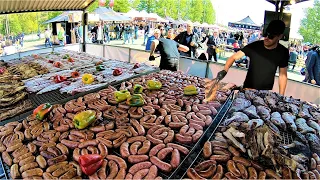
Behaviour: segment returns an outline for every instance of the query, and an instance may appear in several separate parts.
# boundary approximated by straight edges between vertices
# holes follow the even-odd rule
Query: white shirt
[[[44,36],[45,34],[45,38],[50,38],[51,37],[51,33],[48,29],[46,32],[45,30]]]
[[[103,40],[103,30],[102,26],[99,26],[97,30],[97,40]]]

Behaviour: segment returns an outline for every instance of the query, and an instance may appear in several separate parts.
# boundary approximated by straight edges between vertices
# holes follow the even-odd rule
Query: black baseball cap
[[[270,22],[266,30],[266,31],[268,34],[277,35],[283,34],[285,29],[285,23],[281,20],[274,20]]]

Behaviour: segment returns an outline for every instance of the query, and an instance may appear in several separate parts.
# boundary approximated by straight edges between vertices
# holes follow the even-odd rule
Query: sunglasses
[[[268,33],[266,33],[262,36],[265,37],[269,37],[267,38],[271,40],[274,39],[277,35],[272,34]]]
[[[163,30],[165,29],[161,29],[159,30]]]

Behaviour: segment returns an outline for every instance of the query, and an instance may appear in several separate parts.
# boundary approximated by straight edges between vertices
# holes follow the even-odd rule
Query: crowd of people
[[[0,35],[0,44],[1,42],[0,53],[2,55],[8,55],[13,53],[17,51],[16,50],[23,47],[24,41],[24,36],[25,36],[23,32],[21,32],[17,34],[12,33],[5,35]]]

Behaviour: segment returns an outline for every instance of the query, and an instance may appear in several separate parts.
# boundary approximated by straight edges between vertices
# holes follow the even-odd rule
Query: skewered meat
[[[246,90],[245,93],[245,98],[251,101],[253,101],[253,99],[258,95],[255,94],[255,90]]]
[[[309,105],[305,104],[302,104],[300,107],[300,112],[299,110],[298,116],[302,118],[307,119],[311,118],[311,116],[309,112]]]
[[[257,128],[263,126],[264,122],[263,120],[259,119],[253,119],[249,120],[247,124],[247,128],[248,130]]]
[[[299,131],[303,134],[310,133],[315,133],[315,130],[307,125],[306,120],[302,118],[297,118],[295,122],[297,126]]]
[[[237,94],[237,98],[240,98],[247,99],[249,98],[246,98],[244,93],[240,92]],[[246,92],[246,91],[245,90],[245,92]],[[249,100],[250,100],[251,99],[249,99]]]
[[[291,128],[292,131],[296,131],[297,129],[297,127],[294,121],[295,121],[296,117],[290,113],[288,112],[284,112],[282,115],[283,120],[285,121],[287,125]]]
[[[267,105],[261,97],[257,96],[253,99],[253,104],[256,106],[267,106]]]
[[[294,131],[295,135],[295,140],[299,141],[305,144],[308,144],[308,140],[306,139],[305,135],[304,135],[298,131]]]
[[[316,154],[320,155],[320,140],[318,136],[317,138],[317,135],[311,133],[307,133],[306,135],[306,139],[308,140],[310,148],[313,153],[318,153]]]
[[[233,122],[245,122],[249,121],[249,117],[245,114],[241,112],[234,112],[231,117],[231,118],[225,120],[224,123],[226,126]]]
[[[256,107],[253,105],[250,106],[244,110],[243,111],[244,113],[248,115],[249,118],[258,119],[260,118],[258,114],[257,115]]]
[[[275,109],[273,110],[276,111],[281,112],[285,112],[289,111],[287,108],[286,103],[280,102],[279,101]]]
[[[307,121],[307,124],[311,127],[316,130],[318,135],[320,135],[320,125],[313,120],[312,121],[311,119]]]
[[[12,106],[5,108],[0,109],[0,121],[1,121],[14,116],[23,112],[32,108],[33,106],[31,101],[30,100],[26,100],[22,102],[21,102],[16,106]]]
[[[281,114],[278,112],[273,112],[271,115],[271,122],[275,124],[276,126],[280,127],[284,130],[286,130],[286,124],[282,118],[281,119]]]
[[[306,145],[308,144],[303,144],[302,142],[296,141],[291,142],[293,143],[283,146],[283,148],[288,149],[289,153],[292,154],[297,154],[301,153],[305,156],[307,157],[311,157],[312,154],[308,146]]]
[[[273,110],[275,110],[277,106],[276,103],[277,105],[277,100],[270,95],[268,97],[267,95],[264,99],[264,100],[269,107]]]
[[[267,107],[263,106],[257,106],[257,111],[259,116],[264,120],[270,120],[270,114],[271,110]]]
[[[320,120],[320,110],[318,109],[319,110],[315,109],[317,108],[311,107],[309,109],[310,114],[312,115],[314,119]]]
[[[251,104],[251,102],[246,99],[240,98],[236,98],[233,103],[232,106],[229,111],[231,113],[241,111],[250,106]]]
[[[299,111],[299,107],[297,105],[289,103],[285,104],[287,110],[289,111],[294,115],[298,115]]]

